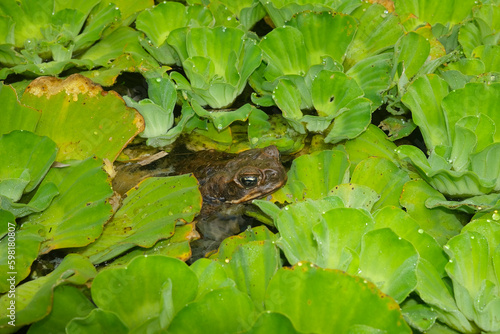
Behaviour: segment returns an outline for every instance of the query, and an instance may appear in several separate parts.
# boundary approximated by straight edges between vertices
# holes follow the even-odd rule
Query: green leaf
[[[17,95],[12,86],[0,83],[0,99],[3,101],[4,105],[2,109],[2,122],[0,122],[0,134],[6,134],[14,130],[23,130],[34,131],[40,117],[40,113],[33,109],[25,106],[19,102]]]
[[[152,138],[148,138],[147,145],[154,147],[164,147],[173,143],[183,132],[188,123],[193,117],[195,113],[192,107],[186,102],[184,102],[181,111],[181,119],[171,128],[164,134]]]
[[[394,66],[394,70],[399,68],[400,64],[407,78],[412,78],[419,70],[426,61],[430,52],[430,44],[428,40],[420,34],[414,32],[410,32],[407,34],[402,36],[395,45]],[[402,72],[397,74],[401,76]]]
[[[347,108],[347,105],[356,99],[363,96],[363,91],[353,79],[348,77],[343,72],[335,72],[322,70],[318,73],[317,77],[313,81],[311,93],[314,107],[317,111],[319,116],[337,116],[342,113],[344,108]]]
[[[53,8],[52,7],[53,0],[30,1],[26,1],[19,5],[13,0],[5,0],[0,5],[0,13],[6,16],[10,16],[16,24],[14,29],[15,43],[16,47],[20,48],[24,46],[24,41],[29,40],[32,42],[43,38],[42,30],[40,28],[49,23]]]
[[[221,244],[217,252],[210,256],[210,258],[228,263],[231,258],[232,258],[234,253],[240,248],[238,247],[253,241],[257,241],[261,242],[270,241],[274,242],[277,238],[275,234],[270,231],[264,226],[258,226],[253,228],[249,228],[239,234],[225,239]],[[271,203],[263,200],[256,200],[252,202],[256,204],[261,208],[267,206],[268,204],[275,205]],[[279,214],[280,210],[278,209],[275,215]]]
[[[443,99],[442,106],[447,116],[448,124],[454,124],[460,120],[463,116],[477,116],[481,113],[491,118],[497,127],[500,122],[500,115],[495,112],[495,107],[500,100],[500,83],[487,84],[477,83],[467,83],[463,89],[459,89],[451,92]],[[494,135],[494,140],[499,143],[500,140],[500,131],[496,131]],[[453,139],[454,127],[448,129]]]
[[[200,258],[191,265],[190,268],[197,275],[199,284],[198,285],[198,290],[197,299],[202,296],[211,291],[228,286],[235,287],[236,285],[234,281],[229,278],[227,272],[222,264],[216,261],[213,261],[206,258]]]
[[[129,107],[137,109],[144,119],[145,125],[145,129],[140,135],[141,137],[148,138],[156,137],[167,133],[168,130],[173,126],[174,120],[174,116],[173,112],[177,99],[177,94],[175,86],[168,76],[164,75],[163,77],[151,78],[147,79],[148,87],[148,94],[149,98],[143,99],[138,102],[127,96],[123,97]]]
[[[401,158],[408,157],[423,179],[440,192],[449,196],[469,197],[481,195],[489,193],[495,188],[495,179],[481,177],[476,173],[472,171],[458,172],[450,170],[451,166],[449,158],[450,150],[442,156],[438,153],[432,153],[428,162],[424,153],[414,146],[404,145],[399,147],[397,151]],[[479,155],[477,163],[485,160],[483,156]],[[478,171],[485,171],[484,166],[479,166]],[[492,172],[493,176],[499,171],[495,169]],[[492,156],[491,159],[496,160],[496,157]],[[438,146],[439,150],[444,147]],[[486,171],[489,176],[490,172]]]
[[[383,53],[378,55],[372,56],[359,61],[345,73],[355,80],[364,92],[364,96],[372,101],[372,110],[374,110],[383,104],[382,95],[389,87],[391,81],[392,57],[392,53]]]
[[[415,219],[414,219],[407,213],[401,209],[387,206],[378,211],[374,215],[375,223],[375,228],[389,228],[395,232],[400,237],[410,242],[415,248],[419,255],[419,259],[424,259],[430,263],[435,269],[438,274],[442,277],[446,275],[444,270],[445,266],[448,261],[448,258],[441,247],[432,236],[423,230]]]
[[[411,333],[410,329],[403,319],[398,306],[392,299],[383,294],[372,284],[336,270],[323,269],[306,263],[300,263],[292,268],[281,268],[270,282],[267,293],[266,308],[272,311],[280,312],[290,318],[295,328],[303,332],[347,332],[350,328],[354,329],[358,325],[367,326],[392,333]]]
[[[417,220],[421,228],[435,238],[440,245],[444,245],[450,238],[458,234],[462,228],[462,224],[459,215],[449,210],[441,208],[428,209],[425,205],[427,198],[432,197],[439,197],[443,199],[445,197],[422,180],[406,182],[400,200],[401,204],[412,217]]]
[[[120,11],[115,4],[117,1],[115,0],[115,3],[108,3],[107,5],[101,2],[98,6],[94,7],[88,18],[85,26],[82,32],[74,38],[75,44],[74,51],[80,51],[88,48],[101,38],[106,28],[110,27],[112,24],[120,19]],[[93,3],[91,2],[84,3],[86,2],[80,0],[76,8],[81,8],[86,5]]]
[[[433,327],[436,321],[438,316],[436,312],[431,309],[431,307],[425,304],[418,304],[412,299],[407,299],[402,306],[402,311],[406,321],[408,322],[410,326],[422,332],[428,330]]]
[[[71,166],[63,168],[52,168],[43,181],[41,186],[47,183],[54,183],[59,190],[59,194],[45,211],[28,215],[21,229],[30,228],[31,225],[42,226],[45,238],[40,251],[43,255],[54,249],[85,246],[94,240],[101,234],[103,226],[112,214],[111,206],[108,201],[112,194],[111,186],[107,181],[107,175],[102,168],[102,161],[90,158],[83,161],[74,161],[67,163]]]
[[[302,112],[300,108],[302,103],[299,92],[297,88],[292,81],[285,79],[279,81],[276,87],[273,92],[273,99],[278,107],[282,110],[283,116],[290,124],[294,130],[300,133],[305,133],[305,130],[303,126],[300,121],[303,116]]]
[[[317,251],[317,257],[313,262],[321,267],[342,270],[352,274],[357,274],[359,261],[358,256],[361,245],[362,236],[373,228],[374,222],[371,216],[365,210],[354,208],[334,208],[323,214],[319,223],[313,225],[312,229]]]
[[[303,35],[309,65],[321,64],[325,56],[329,56],[336,61],[342,63],[345,57],[347,49],[354,37],[357,26],[355,19],[350,16],[337,13],[327,12],[322,12],[318,13],[307,11],[293,16],[286,24],[297,28]]]
[[[346,106],[346,110],[334,120],[332,129],[325,138],[325,142],[330,143],[336,143],[342,140],[355,138],[367,129],[371,121],[371,101],[365,98],[359,98],[352,101]]]
[[[249,30],[251,28],[266,15],[264,8],[260,2],[256,0],[246,0],[240,1],[224,0],[219,1],[233,12],[244,27]],[[226,21],[230,20],[226,17]]]
[[[18,201],[24,193],[32,191],[42,180],[55,160],[57,152],[56,144],[49,138],[44,136],[39,136],[28,131],[19,130],[0,136],[0,154],[5,157],[9,157],[0,167],[0,195],[5,196],[14,201]]]
[[[41,77],[32,82],[22,97],[22,102],[42,111],[41,117],[36,129],[36,134],[47,136],[56,142],[59,148],[57,160],[74,159],[84,159],[94,155],[114,161],[125,145],[143,130],[143,120],[137,111],[131,108],[127,108],[123,100],[115,94],[110,93],[105,94],[100,86],[96,85],[86,78],[77,73],[64,80],[48,77]]]
[[[398,158],[395,152],[397,147],[395,144],[388,140],[384,132],[374,125],[369,125],[366,131],[354,139],[350,140],[345,143],[346,151],[348,153],[349,161],[351,162],[350,171],[352,173],[357,165],[363,160],[370,157],[379,157],[384,158],[392,162],[396,165],[399,166]]]
[[[138,135],[144,138],[153,138],[166,133],[172,126],[174,121],[173,108],[169,109],[163,108],[149,99],[144,99],[138,102],[136,102],[128,96],[123,96],[124,99],[128,106],[136,109],[144,119],[145,125],[145,130]]]
[[[152,247],[158,240],[170,238],[174,233],[176,224],[181,221],[190,222],[199,211],[201,206],[201,196],[198,189],[198,181],[191,175],[168,177],[152,177],[144,180],[136,187],[127,192],[127,196],[124,200],[120,209],[116,212],[111,221],[106,224],[101,236],[94,242],[82,250],[82,254],[88,256],[93,263],[100,263],[110,259],[128,250],[136,245],[145,248]]]
[[[276,312],[268,311],[261,313],[250,330],[244,333],[253,334],[265,334],[269,333],[282,334],[297,334],[301,333],[297,331],[288,317],[280,313]]]
[[[270,33],[263,37],[259,45],[263,53],[263,59],[268,65],[264,75],[267,80],[272,82],[280,76],[294,74],[305,75],[311,65],[308,61],[306,48],[303,34],[297,28],[290,26],[274,28]]]
[[[86,317],[95,307],[89,299],[77,288],[67,285],[56,286],[54,290],[53,303],[51,311],[48,316],[29,327],[29,333],[32,334],[52,332],[65,332],[66,325],[74,318],[79,318]]]
[[[472,7],[476,5],[475,0],[456,1],[458,0],[448,0],[437,2],[430,0],[405,0],[395,3],[395,11],[400,17],[407,31],[413,30],[418,26],[427,23],[431,25],[438,23],[453,25],[459,23],[464,19],[471,14]]]
[[[469,319],[473,319],[478,326],[486,331],[496,331],[500,329],[500,322],[496,317],[500,308],[500,295],[494,292],[498,283],[489,252],[488,240],[482,234],[472,231],[466,231],[451,239],[444,248],[450,257],[450,261],[446,267],[448,274],[453,281],[454,292],[458,307]]]
[[[76,254],[68,254],[54,271],[47,275],[37,279],[24,283],[16,288],[15,298],[16,318],[15,324],[20,327],[37,321],[45,317],[50,311],[52,303],[53,294],[53,290],[56,286],[66,284],[74,284],[79,285],[83,284],[96,275],[96,271],[93,265],[85,258]],[[8,324],[9,318],[3,316],[0,320],[0,329],[6,333],[11,332],[14,328]],[[12,300],[8,294],[4,294],[0,299],[0,305],[5,311]]]
[[[425,142],[427,149],[431,151],[438,145],[443,145],[450,146],[453,132],[452,128],[457,119],[453,122],[449,119],[449,115],[441,108],[441,103],[449,91],[447,83],[437,75],[430,74],[430,75],[420,77],[411,84],[409,86],[406,93],[402,98],[402,102],[411,110],[414,123],[419,127]]]
[[[169,333],[229,333],[248,330],[256,317],[254,306],[250,298],[244,293],[233,287],[224,287],[207,293],[200,298],[184,307],[174,318],[168,329]],[[196,319],[196,321],[191,320]]]
[[[364,209],[369,212],[371,212],[374,205],[380,198],[376,191],[367,186],[350,183],[348,184],[343,184],[335,186],[329,193],[330,196],[336,196],[340,198],[343,202],[345,207],[350,208],[357,208]]]
[[[425,205],[430,209],[438,207],[442,207],[467,213],[473,214],[479,212],[486,212],[500,209],[500,194],[492,193],[493,194],[475,196],[459,201],[448,200],[436,197],[431,197],[426,200]]]
[[[434,311],[438,314],[438,319],[453,328],[462,333],[472,333],[476,331],[476,329],[460,311],[457,306],[453,297],[450,293],[449,288],[441,278],[441,277],[434,267],[427,260],[421,259],[417,265],[417,291],[422,300],[431,306]]]
[[[492,33],[491,28],[487,26],[485,22],[480,19],[475,19],[470,21],[463,24],[460,28],[458,37],[458,41],[462,47],[465,55],[469,58],[471,58],[472,53],[475,48],[483,44],[486,36]]]
[[[462,233],[469,231],[472,232],[476,232],[482,234],[487,240],[489,248],[489,254],[494,254],[496,250],[497,245],[499,245],[500,237],[500,223],[496,219],[490,220],[492,219],[479,218],[481,219],[474,219],[462,229]]]
[[[226,129],[231,123],[238,121],[246,121],[251,113],[255,108],[251,105],[247,103],[235,110],[229,111],[220,112],[212,111],[208,111],[204,109],[195,100],[192,101],[192,106],[196,114],[201,117],[211,119],[213,124],[219,132],[220,131]]]
[[[16,218],[11,212],[1,209],[0,210],[0,238],[3,238],[10,230],[10,232],[14,232],[16,228],[17,225],[15,220]]]
[[[165,42],[172,31],[188,26],[207,26],[213,22],[213,15],[206,7],[198,6],[190,6],[186,7],[179,3],[173,2],[164,2],[159,4],[152,9],[143,11],[137,16],[136,23],[136,28],[146,33],[148,40],[141,43],[159,62],[170,65],[175,64],[182,65],[174,48]]]
[[[357,31],[354,39],[349,47],[344,63],[344,67],[348,70],[360,61],[367,58],[381,53],[387,49],[393,46],[403,33],[397,16],[387,11],[385,7],[376,4],[358,10],[360,14],[359,20],[360,24]]]
[[[155,243],[154,246],[149,248],[135,247],[124,255],[118,258],[111,263],[107,263],[107,268],[114,266],[122,266],[127,264],[136,257],[141,256],[157,255],[158,254],[176,258],[183,261],[187,261],[192,255],[190,244],[190,241],[197,238],[197,232],[195,232],[195,228],[193,223],[177,226],[176,225],[174,235],[168,239],[161,240]]]
[[[136,31],[129,27],[119,27],[103,38],[79,56],[80,59],[91,60],[94,64],[109,68],[111,61],[126,53],[128,57],[135,59],[138,64],[136,66],[158,68],[159,66],[155,59],[144,50],[140,44],[139,40],[140,32]]]
[[[101,310],[114,312],[126,326],[132,330],[145,324],[151,319],[161,322],[160,316],[162,312],[167,311],[174,315],[188,303],[195,298],[198,282],[196,276],[185,263],[179,260],[159,255],[144,257],[138,257],[133,260],[124,268],[112,268],[101,271],[95,278],[92,285],[92,299]],[[164,288],[170,283],[171,295],[171,304],[165,302]],[[113,291],[109,290],[110,283],[114,286]],[[118,285],[112,282],[119,282]],[[165,307],[170,308],[165,311]]]
[[[476,57],[481,59],[485,66],[485,72],[500,72],[500,61],[498,60],[500,53],[500,47],[497,45],[482,45],[475,48],[472,53],[472,57]]]
[[[0,242],[0,266],[1,270],[0,279],[0,293],[6,293],[12,288],[12,284],[15,286],[29,275],[31,270],[31,265],[38,256],[41,243],[44,239],[41,232],[42,228],[38,225],[34,225],[26,229],[16,231],[12,230],[13,218],[9,225],[9,232]],[[16,254],[11,254],[14,248]],[[14,276],[15,280],[9,280]],[[7,222],[5,225],[7,231]]]
[[[317,242],[313,233],[312,227],[316,225],[322,221],[322,213],[335,208],[342,208],[344,203],[337,197],[326,197],[322,199],[313,201],[308,199],[288,206],[283,208],[275,221],[275,225],[280,233],[280,237],[277,242],[280,248],[282,248],[289,263],[294,264],[303,260],[313,262],[317,262],[319,250]]]
[[[213,28],[201,27],[187,30],[178,29],[168,37],[168,43],[175,48],[181,59],[182,65],[190,83],[184,83],[181,89],[203,106],[208,105],[213,108],[223,108],[232,104],[245,87],[249,76],[261,64],[261,51],[252,38],[246,37],[244,31],[236,28],[218,27]],[[176,77],[171,77],[178,83]],[[183,82],[179,74],[177,77]]]
[[[264,305],[265,293],[270,280],[275,273],[281,266],[280,252],[272,241],[268,240],[266,241],[251,241],[243,244],[234,251],[230,260],[225,262],[224,266],[229,277],[235,282],[238,289],[248,294],[254,303],[257,310],[263,311]]]
[[[99,308],[95,308],[85,317],[75,318],[70,321],[67,326],[67,331],[76,334],[99,333],[108,332],[106,333],[124,334],[129,333],[129,330],[113,311],[105,311]]]
[[[306,155],[301,156],[292,162],[292,166],[287,174],[288,180],[286,185],[272,195],[272,199],[281,203],[286,202],[292,202],[306,198],[315,199],[325,197],[331,189],[335,186],[349,181],[349,160],[344,152],[337,150],[325,150]]]
[[[213,26],[222,26],[234,28],[238,28],[246,29],[237,19],[235,13],[229,9],[228,5],[225,4],[218,0],[210,1],[209,9],[213,16]],[[204,3],[207,4],[209,3]]]
[[[418,257],[418,254],[412,244],[400,237],[390,229],[386,228],[371,231],[363,235],[360,255],[359,256],[359,268],[358,275],[366,278],[375,284],[380,290],[394,298],[400,304],[415,288],[417,284],[416,273],[415,274]]]
[[[54,197],[59,194],[56,184],[49,182],[51,183],[45,183],[38,188],[33,196],[27,204],[23,203],[14,203],[8,198],[0,196],[0,207],[13,213],[15,216],[20,218],[36,212],[41,212],[48,208],[52,201]]]
[[[146,33],[146,34],[153,44],[154,46],[159,47],[166,41],[170,32],[178,28],[181,28],[186,26],[188,22],[186,6],[176,2],[167,2],[159,4],[152,9],[143,11],[139,14],[136,20],[136,27],[140,30]]]
[[[260,109],[252,109],[248,119],[248,139],[252,148],[264,148],[272,144],[276,146],[281,153],[286,154],[293,153],[299,151],[304,145],[305,134],[301,134],[293,130],[282,115],[268,115]]]
[[[296,14],[306,11],[318,12],[325,11],[332,11],[333,9],[330,4],[325,4],[329,1],[319,1],[315,3],[311,3],[308,1],[293,1],[273,0],[271,1],[261,2],[263,5],[274,25],[278,27],[282,26],[288,21]]]
[[[392,206],[399,207],[399,199],[405,183],[410,180],[408,173],[401,169],[397,165],[386,159],[378,157],[373,157],[361,161],[356,167],[352,174],[351,181],[354,184],[364,185],[369,187],[375,191],[381,197],[374,204],[372,211],[373,212],[386,206]]]
[[[15,24],[12,18],[8,16],[1,16],[0,19],[0,33],[1,31],[0,43],[3,47],[6,44],[11,44],[12,46],[12,51],[13,49],[13,45],[15,42],[14,36],[14,32]]]

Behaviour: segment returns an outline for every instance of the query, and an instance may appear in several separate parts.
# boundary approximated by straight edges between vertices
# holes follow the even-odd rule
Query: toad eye
[[[258,178],[257,176],[247,175],[248,176],[243,176],[239,178],[240,183],[246,188],[248,188],[255,187],[258,183]]]

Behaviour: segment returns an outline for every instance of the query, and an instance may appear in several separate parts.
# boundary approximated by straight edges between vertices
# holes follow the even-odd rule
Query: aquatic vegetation
[[[500,330],[500,214],[499,48],[500,9],[498,1],[414,0],[382,1],[336,0],[197,0],[161,2],[121,0],[111,1],[5,0],[0,3],[0,159],[0,308],[0,333],[12,333],[27,325],[29,333],[61,332],[284,333],[437,332],[496,333]],[[140,146],[145,153],[167,153],[181,145],[191,150],[211,149],[233,152],[276,145],[288,170],[286,186],[244,206],[253,226],[227,239],[204,258],[194,261],[193,249],[201,236],[196,228],[202,207],[200,183],[192,174],[146,178],[123,195],[113,192],[114,162],[137,162],[131,147]],[[9,306],[15,303],[15,322]]]

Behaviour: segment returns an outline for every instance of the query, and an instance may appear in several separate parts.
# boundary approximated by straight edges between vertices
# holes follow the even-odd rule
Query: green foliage
[[[499,173],[496,151],[499,147],[499,133],[495,130],[500,121],[494,107],[500,100],[500,84],[467,83],[463,88],[449,92],[448,84],[437,76],[426,76],[418,79],[411,85],[403,98],[403,102],[412,110],[415,123],[421,128],[429,153],[429,159],[417,147],[404,145],[398,148],[399,157],[408,157],[423,179],[443,194],[469,200],[461,203],[432,200],[432,206],[441,205],[447,207],[459,208],[467,212],[497,209],[497,203],[500,198],[497,194],[500,190],[498,185]]]
[[[120,11],[120,8],[129,8],[129,1],[119,1],[119,8],[113,3],[104,4],[100,0],[84,1],[74,1],[68,4],[53,0],[33,1],[24,1],[19,4],[13,0],[6,0],[0,6],[0,27],[3,38],[0,42],[0,64],[5,66],[0,72],[0,79],[12,73],[34,76],[45,75],[56,75],[69,68],[76,67],[91,69],[97,65],[92,59],[80,58],[80,54],[94,44],[108,32],[113,29],[117,21],[127,22],[128,10]],[[135,10],[143,10],[145,6],[135,6]],[[147,8],[149,2],[144,2]]]
[[[96,270],[86,258],[75,254],[69,254],[52,273],[34,280],[25,283],[16,288],[16,325],[21,326],[32,323],[45,317],[50,311],[53,295],[53,289],[58,286],[69,284],[81,285],[85,283],[96,275]],[[0,328],[3,332],[8,333],[15,332],[16,328],[8,324],[11,319],[3,315],[0,319]],[[0,304],[5,311],[10,304],[11,299],[6,293],[0,297]]]
[[[200,27],[188,29],[179,29],[169,35],[167,41],[177,52],[189,82],[179,72],[172,72],[171,76],[181,90],[187,94],[202,106],[208,105],[212,108],[223,108],[232,104],[236,98],[245,88],[248,78],[261,62],[261,52],[254,39],[246,36],[244,31],[236,28],[217,27],[213,28]]]
[[[37,187],[55,160],[57,152],[56,144],[49,138],[36,135],[31,132],[16,130],[0,137],[0,152],[10,159],[0,167],[0,196],[4,209],[8,204],[3,202],[15,202],[19,201],[22,195],[31,191]]]
[[[0,332],[8,333],[30,324],[29,333],[54,331],[73,333],[104,332],[244,333],[411,332],[442,333],[499,333],[500,293],[500,213],[500,119],[497,111],[500,97],[499,1],[413,0],[382,1],[336,0],[196,0],[163,2],[122,0],[106,1],[3,0],[0,4],[0,80],[0,97],[3,103],[0,119],[0,288],[0,306],[5,310],[11,301],[8,293],[16,286],[16,327],[11,326],[5,312],[0,315]],[[110,183],[113,161],[130,153],[122,149],[133,142],[167,151],[180,142],[190,150],[211,149],[233,152],[276,145],[282,154],[298,154],[283,158],[289,168],[287,185],[264,200],[255,200],[246,213],[270,227],[256,226],[223,241],[218,250],[188,266],[184,262],[192,256],[190,242],[200,237],[195,228],[202,204],[197,180],[189,175],[146,179],[122,197],[113,194]],[[129,90],[123,100],[113,91]],[[15,242],[15,264],[11,245]]]
[[[136,23],[137,30],[143,31],[146,35],[147,39],[141,40],[141,44],[155,59],[164,64],[171,65],[176,64],[181,65],[181,61],[173,48],[167,43],[167,39],[172,31],[183,28],[187,26],[203,26],[210,25],[213,20],[212,14],[207,8],[197,5],[186,7],[180,3],[176,2],[164,2],[159,4],[150,10],[143,11],[137,16]]]
[[[97,264],[111,259],[136,246],[147,248],[152,247],[158,240],[170,238],[174,233],[177,225],[180,221],[191,222],[195,214],[199,212],[201,205],[201,196],[197,187],[199,182],[192,176],[185,175],[176,177],[160,178],[149,178],[140,183],[139,187],[131,189],[128,193],[120,208],[106,225],[99,238],[82,250],[81,254],[89,257],[92,262]]]
[[[405,332],[409,331],[395,302],[382,293],[372,284],[341,272],[322,269],[302,262],[289,270],[279,269],[276,262],[271,268],[242,265],[264,260],[269,266],[273,261],[267,256],[277,251],[270,242],[254,242],[238,247],[231,259],[223,264],[205,259],[197,261],[190,267],[178,260],[163,256],[136,257],[126,267],[105,269],[96,276],[91,287],[92,298],[96,305],[97,309],[85,308],[85,314],[67,321],[72,310],[61,310],[59,304],[59,289],[55,295],[56,301],[48,319],[36,326],[42,328],[54,323],[56,315],[60,315],[58,326],[65,325],[67,330],[81,331],[85,328],[103,329],[116,326],[118,332],[145,329],[159,331],[200,333],[204,332],[269,331],[282,323],[293,332],[295,327],[303,332],[325,330],[330,327],[357,326]],[[349,309],[349,316],[338,314],[332,323],[331,315],[327,317],[325,301],[329,305],[338,307],[339,311]],[[362,294],[363,298],[346,308],[348,301],[341,297],[352,293]],[[66,297],[74,302],[82,296],[74,287]],[[302,282],[295,285],[296,294],[287,291],[292,288],[289,282]],[[305,312],[310,315],[307,321],[301,315]],[[377,312],[374,316],[366,317],[367,313]],[[111,283],[116,287],[112,290],[108,289]],[[211,281],[203,281],[204,277],[210,277]],[[324,298],[326,293],[332,298]],[[250,272],[245,269],[254,268]]]
[[[290,269],[281,269],[273,278],[269,286],[268,293],[269,298],[267,306],[272,310],[287,315],[298,329],[305,332],[309,331],[326,333],[331,331],[354,332],[359,332],[359,330],[410,333],[410,329],[403,321],[394,301],[377,291],[376,287],[370,283],[341,272],[316,267],[307,263],[300,263]],[[302,306],[304,297],[308,299],[307,308],[297,308],[298,304]],[[359,296],[354,299],[346,298],[346,296]]]
[[[56,159],[60,161],[67,159],[84,159],[93,155],[114,161],[126,144],[144,128],[144,122],[141,116],[133,109],[127,108],[122,99],[115,94],[104,94],[103,89],[81,75],[75,74],[64,80],[47,77],[43,77],[36,80],[28,87],[22,97],[22,103],[41,111],[41,115],[36,127],[35,133],[40,135],[47,136],[56,142],[59,148]]]

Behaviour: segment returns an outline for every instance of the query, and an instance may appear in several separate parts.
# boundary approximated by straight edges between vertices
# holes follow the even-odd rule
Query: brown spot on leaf
[[[64,91],[72,97],[73,101],[78,101],[78,94],[86,94],[90,97],[93,97],[102,92],[103,90],[101,86],[92,82],[91,80],[79,74],[73,74],[63,80],[55,77],[50,77],[46,76],[40,77],[32,81],[27,87],[25,92],[39,97],[44,96],[48,98],[61,92]]]

